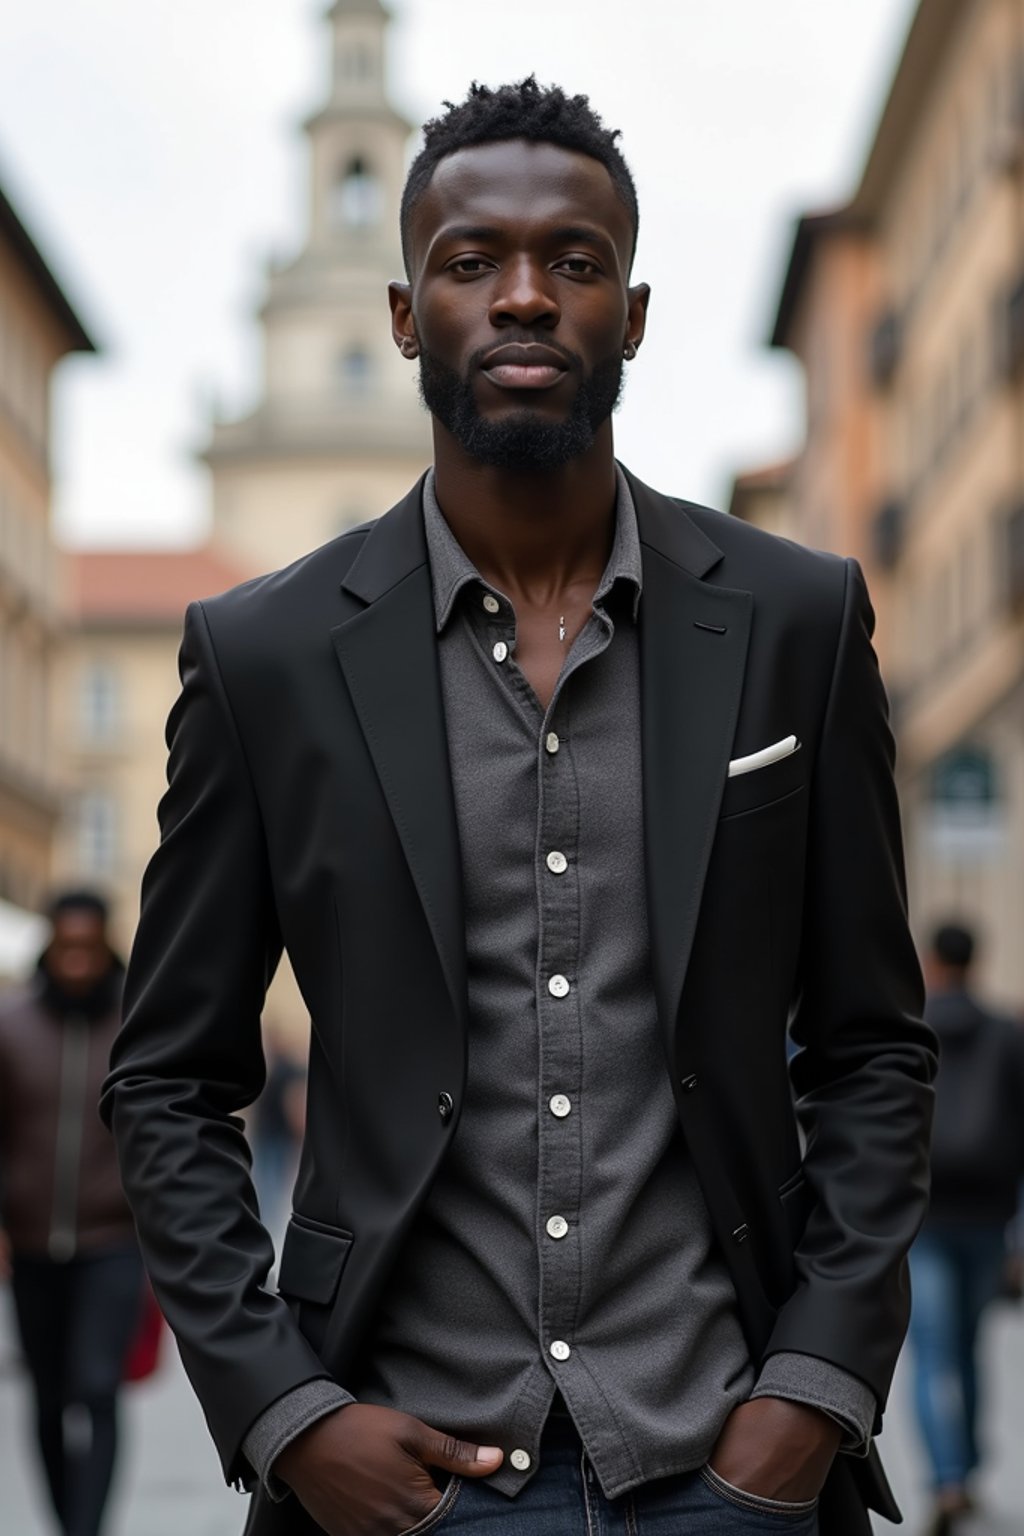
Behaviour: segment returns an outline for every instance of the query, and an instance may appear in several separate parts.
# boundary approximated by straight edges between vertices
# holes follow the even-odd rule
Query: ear
[[[648,284],[642,283],[630,287],[627,291],[628,306],[627,311],[627,327],[624,339],[624,347],[633,349],[633,356],[643,339],[645,333],[647,312],[650,298],[650,288]]]
[[[388,295],[392,318],[392,334],[396,345],[404,357],[410,360],[415,359],[419,353],[419,346],[415,331],[415,324],[412,311],[412,290],[410,284],[392,280],[388,287]]]

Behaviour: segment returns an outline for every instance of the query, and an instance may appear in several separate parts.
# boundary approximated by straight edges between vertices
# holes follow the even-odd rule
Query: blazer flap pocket
[[[278,1288],[285,1296],[326,1305],[333,1301],[353,1240],[352,1234],[342,1229],[330,1227],[300,1216],[292,1216],[287,1228],[279,1267]]]

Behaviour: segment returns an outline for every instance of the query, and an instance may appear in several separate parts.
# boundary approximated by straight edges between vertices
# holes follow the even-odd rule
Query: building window
[[[81,677],[79,711],[82,740],[93,746],[107,745],[115,739],[119,730],[121,710],[119,677],[114,666],[107,661],[93,661],[86,666]]]
[[[87,791],[79,796],[77,808],[77,861],[82,874],[89,877],[108,878],[114,874],[117,860],[117,819],[115,802],[112,795],[105,791]]]
[[[333,189],[331,208],[332,222],[335,226],[351,229],[366,229],[374,226],[379,222],[382,211],[383,198],[379,181],[361,156],[355,156],[348,162]]]

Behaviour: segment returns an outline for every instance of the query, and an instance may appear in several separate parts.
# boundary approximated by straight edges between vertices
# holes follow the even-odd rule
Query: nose
[[[518,325],[524,327],[544,326],[550,329],[557,325],[560,318],[560,309],[551,276],[544,267],[525,256],[507,266],[494,290],[489,312],[490,322],[496,326]]]

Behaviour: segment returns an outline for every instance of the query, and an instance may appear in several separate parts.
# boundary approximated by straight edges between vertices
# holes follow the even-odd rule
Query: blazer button
[[[735,1229],[731,1234],[737,1243],[742,1243],[749,1237],[749,1228],[747,1224],[743,1223]]]
[[[454,1102],[452,1096],[447,1092],[441,1092],[438,1097],[438,1113],[443,1121],[447,1121],[451,1117],[454,1107]]]
[[[684,1092],[691,1092],[697,1087],[698,1079],[694,1073],[681,1079],[680,1086]]]

